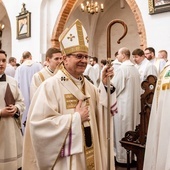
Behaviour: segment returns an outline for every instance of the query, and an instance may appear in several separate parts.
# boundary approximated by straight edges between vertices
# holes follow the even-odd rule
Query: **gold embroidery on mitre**
[[[63,55],[71,54],[72,53],[81,51],[82,52],[87,52],[88,54],[88,42],[87,35],[86,31],[83,26],[79,20],[77,20],[68,28],[66,28],[60,36],[59,38],[60,46]],[[68,42],[63,40],[66,38],[70,40],[70,41],[69,45]],[[73,43],[70,43],[74,41],[75,43],[75,40],[79,42],[77,44]],[[75,31],[71,29],[75,27],[76,29],[76,31]],[[74,32],[72,34],[71,30],[72,31]]]
[[[85,40],[83,33],[82,26],[80,22],[77,22],[76,24],[78,37],[79,43],[80,46],[84,46],[85,45],[84,38]]]
[[[70,47],[64,49],[65,53],[63,54],[69,54],[73,53],[77,51],[79,52],[80,51],[87,52],[88,54],[88,47],[87,47],[83,45],[79,45]]]
[[[70,33],[69,37],[66,38],[69,39],[71,41],[73,41],[73,38],[75,38],[75,36],[71,34]]]

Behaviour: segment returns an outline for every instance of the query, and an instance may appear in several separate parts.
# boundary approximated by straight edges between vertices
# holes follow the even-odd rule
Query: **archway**
[[[66,0],[63,5],[60,11],[60,13],[57,19],[57,20],[51,40],[53,46],[59,47],[58,37],[62,32],[69,16],[70,15],[73,8],[77,1],[75,0]],[[135,0],[126,0],[126,1],[129,6],[131,10],[134,15],[137,25],[138,33],[140,41],[140,46],[143,50],[147,45],[146,38],[146,34],[144,25],[141,13],[139,9],[138,5],[137,5]]]

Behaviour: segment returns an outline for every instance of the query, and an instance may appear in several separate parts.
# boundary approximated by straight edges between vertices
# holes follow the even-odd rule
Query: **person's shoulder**
[[[38,78],[42,76],[44,76],[45,72],[46,74],[46,70],[47,69],[43,68],[41,69],[37,72],[33,74],[33,78],[35,79]]]
[[[94,64],[93,68],[100,68],[100,66],[97,62],[96,64]]]
[[[43,84],[50,85],[56,84],[57,79],[58,78],[54,76],[56,75],[52,76],[48,78],[43,81]]]
[[[166,64],[166,61],[164,59],[160,59],[160,62]]]
[[[89,80],[88,79],[85,75],[84,78],[85,85],[95,89],[97,89],[97,87]]]
[[[146,69],[153,69],[157,70],[156,66],[150,62],[149,61],[146,65]]]
[[[46,71],[47,70],[43,67],[41,70],[34,74],[44,74]]]
[[[35,67],[43,68],[42,64],[39,62],[34,62],[32,65]]]
[[[142,61],[144,62],[141,64],[148,66],[153,66],[154,64],[148,60],[147,59]]]
[[[34,62],[34,64],[38,65],[42,65],[41,66],[43,65],[39,62]]]
[[[17,80],[15,78],[8,75],[6,75],[6,79],[7,83],[12,83],[17,84]]]
[[[34,73],[32,77],[33,77],[34,80],[36,78],[39,77],[39,72],[41,71]]]

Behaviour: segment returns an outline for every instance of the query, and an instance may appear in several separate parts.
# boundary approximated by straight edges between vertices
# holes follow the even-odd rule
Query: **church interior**
[[[34,1],[22,0],[0,0],[0,49],[6,51],[8,57],[14,57],[17,59],[17,63],[20,63],[22,54],[25,51],[30,51],[34,61],[44,63],[45,59],[45,54],[48,48],[53,47],[60,48],[59,40],[60,34],[76,20],[79,19],[87,32],[89,47],[88,55],[95,57],[99,60],[111,58],[111,60],[115,60],[115,54],[121,47],[127,47],[131,52],[135,49],[139,48],[144,50],[148,47],[153,47],[155,50],[155,54],[157,57],[159,50],[166,50],[169,55],[170,53],[170,48],[169,44],[170,40],[170,36],[169,32],[170,28],[170,0],[87,0],[38,0]],[[141,104],[142,108],[141,113],[140,126],[132,132],[127,132],[120,142],[127,152],[127,161],[131,151],[137,155],[136,159],[133,164],[129,162],[125,165],[117,163],[116,166],[116,170],[142,170],[144,158],[145,143],[148,125],[148,114],[150,114],[150,110],[149,106],[152,104],[153,94],[156,85],[156,81],[153,77],[149,80],[148,78],[149,86],[144,84],[142,88],[146,90],[141,98]],[[142,109],[147,105],[147,110]],[[70,34],[70,40],[74,37]],[[142,116],[142,114],[147,114],[146,116]],[[170,55],[168,57],[169,60]]]

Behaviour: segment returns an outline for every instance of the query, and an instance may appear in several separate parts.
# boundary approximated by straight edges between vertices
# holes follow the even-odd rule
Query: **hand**
[[[4,117],[14,116],[14,115],[17,111],[17,107],[14,105],[11,105],[7,106],[1,110],[1,116]]]
[[[81,99],[75,109],[75,112],[78,112],[80,114],[81,118],[81,122],[87,121],[90,120],[89,117],[89,111],[87,106],[82,106],[82,102]]]
[[[109,76],[111,80],[112,79],[114,75],[113,68],[112,66],[105,66],[102,72],[102,81],[104,85],[107,85],[107,80]]]

